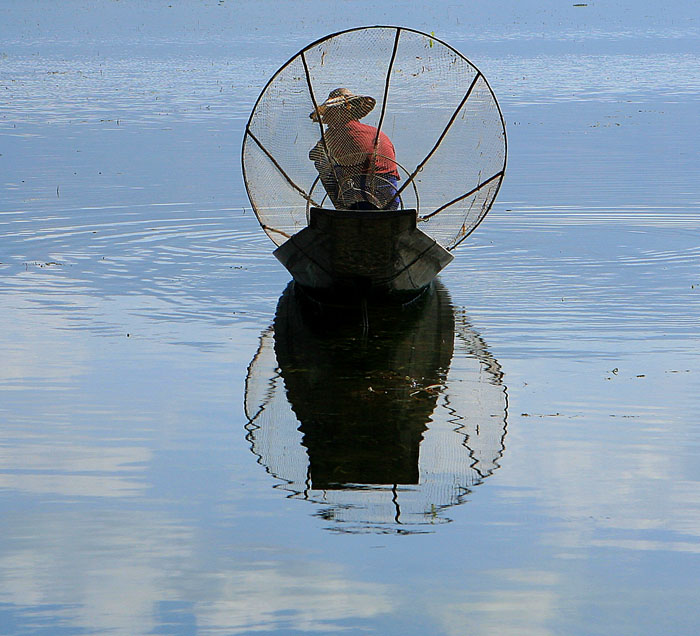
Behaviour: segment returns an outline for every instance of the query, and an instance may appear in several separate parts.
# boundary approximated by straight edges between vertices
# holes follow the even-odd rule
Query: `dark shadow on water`
[[[307,499],[321,505],[317,516],[335,523],[328,529],[346,532],[426,532],[431,525],[449,521],[443,511],[465,501],[472,489],[497,469],[505,447],[507,397],[501,369],[481,338],[471,328],[464,313],[454,309],[446,289],[437,281],[419,300],[407,307],[370,307],[365,317],[360,310],[329,311],[309,302],[291,283],[280,298],[273,327],[263,333],[257,353],[248,370],[245,401],[248,439],[259,463],[279,482],[274,487],[288,492],[290,497]]]

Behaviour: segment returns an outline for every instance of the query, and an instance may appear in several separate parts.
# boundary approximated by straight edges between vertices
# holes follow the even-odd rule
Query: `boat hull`
[[[297,284],[316,299],[330,301],[377,298],[404,302],[420,294],[443,268],[453,260],[453,256],[416,227],[417,215],[415,210],[378,211],[374,210],[330,210],[322,208],[311,208],[309,225],[291,237],[273,253],[291,274]]]

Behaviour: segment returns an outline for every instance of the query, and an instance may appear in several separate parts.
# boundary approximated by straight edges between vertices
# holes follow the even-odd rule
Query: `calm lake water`
[[[561,5],[533,1],[425,8],[386,2],[378,12],[370,3],[150,3],[84,2],[5,2],[0,12],[0,634],[173,634],[584,635],[697,634],[700,629],[700,153],[699,10],[680,2]],[[347,326],[334,333],[305,319],[247,201],[240,171],[240,145],[247,116],[269,76],[296,51],[319,36],[363,23],[398,23],[429,32],[457,47],[484,72],[502,106],[510,139],[507,176],[492,212],[456,253],[433,295],[408,314],[374,316],[369,334]]]

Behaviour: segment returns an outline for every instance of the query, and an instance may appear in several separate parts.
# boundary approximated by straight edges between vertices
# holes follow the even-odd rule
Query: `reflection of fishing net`
[[[478,335],[472,331],[462,314],[455,315],[444,290],[439,287],[423,308],[386,347],[370,340],[365,347],[341,334],[327,339],[303,324],[290,287],[280,301],[273,330],[265,331],[247,377],[245,403],[249,443],[258,460],[279,482],[276,487],[320,505],[319,516],[340,523],[332,528],[339,531],[421,532],[428,525],[445,522],[444,509],[462,503],[471,490],[497,469],[503,452],[506,421],[506,397],[501,370]],[[342,366],[352,347],[367,349]]]
[[[322,39],[302,50],[275,74],[260,96],[249,120],[243,146],[244,176],[250,199],[263,228],[278,246],[307,225],[309,207],[366,208],[417,208],[421,229],[447,249],[453,248],[477,226],[492,204],[504,175],[506,152],[505,128],[497,102],[483,75],[461,54],[428,34],[397,27],[372,27],[345,31]]]

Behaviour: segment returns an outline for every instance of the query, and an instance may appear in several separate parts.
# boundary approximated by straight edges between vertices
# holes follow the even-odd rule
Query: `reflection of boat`
[[[411,297],[426,287],[443,268],[453,260],[453,256],[424,233],[416,228],[416,210],[377,211],[373,210],[329,210],[311,207],[309,226],[298,232],[276,250],[274,254],[290,272],[297,283],[314,292],[318,296],[341,295],[346,298],[350,297],[395,296],[401,298]]]
[[[390,306],[369,307],[369,331],[361,329],[359,313],[342,321],[330,320],[326,307],[307,303],[291,283],[279,301],[273,330],[266,331],[248,373],[245,401],[248,439],[261,464],[280,482],[277,487],[323,506],[320,516],[341,523],[333,528],[345,531],[425,531],[421,526],[445,521],[443,509],[461,503],[470,490],[496,469],[504,448],[506,399],[500,368],[461,314],[456,315],[445,289],[437,283],[408,310]]]

